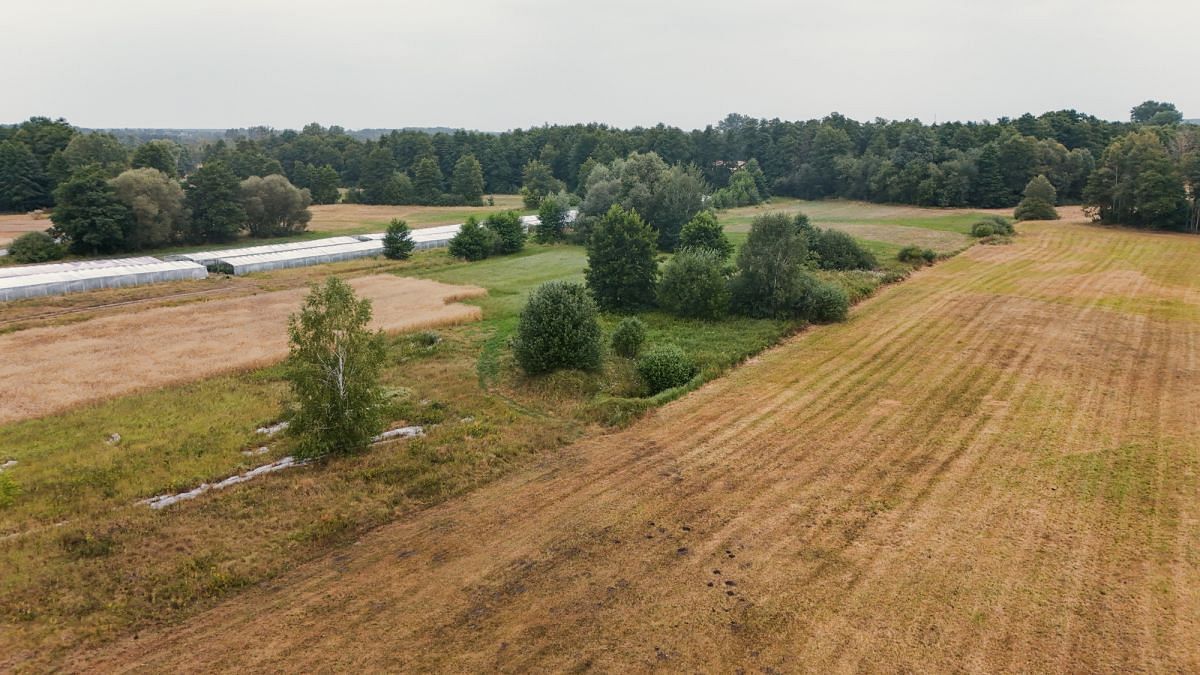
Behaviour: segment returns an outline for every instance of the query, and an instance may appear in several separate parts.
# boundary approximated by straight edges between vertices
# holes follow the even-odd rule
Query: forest
[[[237,192],[231,181],[280,174],[316,204],[344,201],[371,204],[480,204],[485,194],[525,192],[529,208],[537,208],[538,196],[565,191],[586,199],[589,184],[601,181],[592,172],[637,153],[653,155],[697,178],[717,208],[754,203],[773,194],[809,199],[842,198],[926,206],[1002,208],[1016,206],[1031,178],[1046,176],[1062,204],[1085,204],[1097,220],[1153,228],[1200,231],[1200,213],[1195,198],[1200,180],[1200,127],[1187,123],[1172,103],[1147,101],[1131,109],[1129,122],[1112,122],[1069,109],[982,122],[857,121],[835,113],[818,120],[786,121],[731,114],[718,123],[692,132],[665,125],[620,129],[600,124],[553,125],[501,132],[404,130],[368,135],[313,123],[298,131],[259,127],[227,131],[223,137],[189,142],[77,130],[64,120],[39,117],[0,129],[0,212],[54,207],[69,179],[90,171],[92,180],[113,179],[128,169],[151,168],[173,181],[191,181],[199,167],[223,166],[221,191]],[[190,240],[225,239],[232,224],[223,223],[218,237],[190,236]],[[288,233],[296,223],[258,229]]]

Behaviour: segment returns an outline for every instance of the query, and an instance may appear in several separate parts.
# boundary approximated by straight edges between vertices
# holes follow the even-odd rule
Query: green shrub
[[[66,533],[60,536],[59,541],[60,546],[69,557],[75,559],[82,559],[106,557],[114,551],[116,542],[111,534],[97,534],[90,532],[78,531]]]
[[[471,215],[461,227],[459,232],[449,241],[449,255],[471,261],[475,261],[487,258],[497,246],[497,235],[491,230],[480,225],[475,217]]]
[[[985,221],[981,221],[973,224],[971,231],[972,236],[980,238],[992,236],[995,232],[995,225],[991,222]]]
[[[987,223],[992,225],[995,234],[1004,235],[1013,235],[1015,231],[1011,220],[1004,216],[992,214],[982,217],[978,223]]]
[[[19,484],[6,473],[0,473],[0,509],[5,508],[13,504],[21,492]]]
[[[931,249],[923,249],[917,246],[910,245],[905,247],[899,251],[897,258],[902,262],[922,264],[928,264],[934,262],[937,257],[936,252]]]
[[[717,253],[722,261],[728,260],[735,248],[726,236],[714,213],[707,210],[699,213],[690,221],[682,227],[678,248],[683,249],[708,249]]]
[[[707,249],[683,249],[676,253],[664,267],[658,289],[658,302],[664,309],[679,316],[706,319],[717,319],[725,314],[729,305],[730,293],[724,271],[724,264],[718,252]]]
[[[647,351],[637,360],[636,369],[650,395],[685,384],[696,374],[697,369],[692,359],[679,347],[673,344],[654,346]]]
[[[611,345],[614,352],[619,355],[626,358],[635,358],[641,350],[646,337],[646,330],[645,325],[638,317],[626,317],[620,321],[614,330],[611,339]]]
[[[594,370],[600,367],[602,359],[602,332],[598,322],[596,305],[582,284],[554,281],[542,285],[533,291],[520,315],[513,343],[514,355],[521,368],[528,374],[540,374],[562,369]]]
[[[797,307],[797,314],[807,320],[816,323],[830,323],[844,321],[847,316],[850,304],[848,295],[844,289],[837,285],[819,280],[812,277],[806,277],[803,283],[804,290]]]
[[[386,258],[394,260],[402,260],[410,257],[415,245],[412,239],[411,232],[405,220],[397,219],[392,219],[388,226],[383,241],[383,253]]]
[[[64,248],[60,245],[48,234],[44,232],[29,232],[16,238],[8,247],[8,253],[16,262],[25,263],[38,263],[61,259],[65,253]]]
[[[849,234],[837,230],[827,229],[816,232],[810,239],[809,245],[812,251],[818,256],[817,263],[821,269],[832,270],[873,269],[879,266],[874,256],[859,245]]]
[[[490,214],[485,221],[483,225],[495,235],[493,247],[493,252],[497,254],[510,254],[519,252],[524,248],[526,237],[523,226],[520,220],[520,215],[513,210]]]

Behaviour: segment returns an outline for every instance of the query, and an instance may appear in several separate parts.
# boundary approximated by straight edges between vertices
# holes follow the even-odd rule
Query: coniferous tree
[[[133,225],[133,215],[109,184],[107,170],[100,166],[90,166],[77,171],[59,185],[55,192],[55,208],[50,218],[54,224],[51,233],[65,241],[71,252],[93,254],[117,252],[126,249],[125,235]]]
[[[989,144],[984,147],[977,161],[977,176],[972,187],[973,203],[977,206],[988,208],[998,208],[1011,204],[1011,198],[1000,169],[999,154],[994,144]]]
[[[453,171],[451,192],[460,196],[467,205],[476,205],[482,203],[482,197],[484,190],[484,180],[481,165],[473,154],[464,154],[457,160]]]
[[[436,204],[441,201],[444,181],[443,175],[436,159],[427,155],[416,163],[414,170],[413,186],[416,200],[423,204]]]
[[[1059,216],[1054,206],[1057,200],[1057,195],[1054,187],[1044,175],[1039,175],[1029,181],[1024,191],[1024,197],[1015,209],[1014,218],[1019,221],[1032,220],[1057,220]]]

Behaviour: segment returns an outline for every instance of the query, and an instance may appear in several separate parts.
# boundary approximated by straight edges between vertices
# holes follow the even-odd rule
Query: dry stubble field
[[[335,555],[303,566],[184,622],[75,657],[71,668],[163,670],[490,670],[897,671],[1196,671],[1200,660],[1200,520],[1197,516],[1200,433],[1200,239],[1056,223],[1026,225],[1015,245],[973,248],[858,306],[847,323],[810,330],[623,431],[587,440],[527,470],[373,532]]]
[[[287,355],[287,317],[298,310],[308,290],[295,289],[107,315],[77,324],[42,326],[0,336],[0,353],[22,356],[0,361],[0,423],[44,415],[90,401],[99,401],[145,389],[196,380],[219,373],[247,369],[278,361]],[[373,300],[374,327],[393,332],[478,320],[481,309],[456,301],[486,294],[484,289],[388,275],[352,278],[349,282],[361,296]]]

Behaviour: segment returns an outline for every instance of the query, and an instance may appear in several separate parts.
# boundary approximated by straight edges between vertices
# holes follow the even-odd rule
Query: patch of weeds
[[[68,557],[78,560],[83,559],[106,557],[112,554],[116,547],[116,541],[111,532],[105,533],[96,533],[84,531],[78,531],[65,533],[59,539],[59,544]]]
[[[0,473],[0,509],[11,506],[16,500],[21,493],[21,487],[11,476],[6,473]]]

